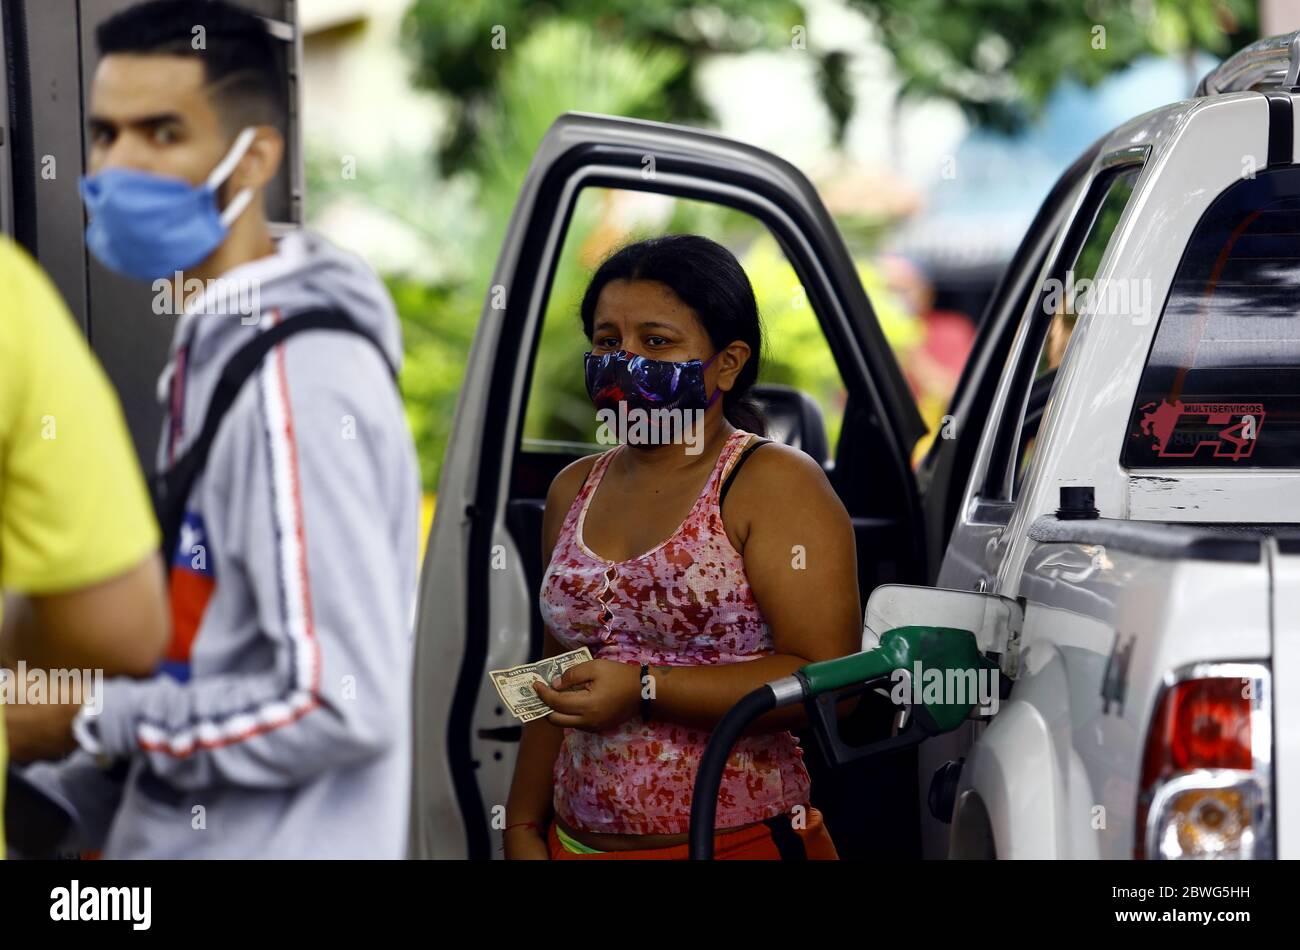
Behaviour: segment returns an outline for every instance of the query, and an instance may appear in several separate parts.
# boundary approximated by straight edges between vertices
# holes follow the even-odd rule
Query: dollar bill
[[[502,670],[490,671],[489,675],[501,699],[515,717],[526,723],[550,714],[553,710],[543,702],[534,690],[532,684],[540,679],[549,685],[554,677],[562,675],[567,669],[593,659],[587,646],[576,650],[546,658],[537,662]]]

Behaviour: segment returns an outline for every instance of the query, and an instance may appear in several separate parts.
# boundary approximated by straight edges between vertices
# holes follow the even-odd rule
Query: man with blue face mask
[[[271,38],[258,19],[231,7],[193,3],[146,3],[105,22],[98,32],[102,57],[95,74],[88,123],[88,174],[80,184],[90,221],[86,236],[90,250],[106,267],[148,283],[183,271],[186,278],[206,282],[240,265],[275,253],[261,196],[284,158],[284,113]]]
[[[28,777],[76,804],[84,822],[72,847],[101,848],[107,857],[399,857],[405,853],[410,759],[410,634],[418,543],[418,468],[394,378],[402,357],[399,323],[383,285],[361,261],[303,230],[273,240],[263,197],[284,156],[284,110],[272,39],[259,18],[218,0],[154,0],[105,20],[97,32],[100,59],[91,88],[88,173],[82,183],[89,249],[102,264],[184,302],[158,395],[167,407],[153,491],[171,577],[172,640],[159,674],[147,681],[108,680],[97,715],[84,708],[71,725],[80,750],[62,764],[32,768]],[[95,801],[106,774],[125,776],[121,798],[104,829]]]

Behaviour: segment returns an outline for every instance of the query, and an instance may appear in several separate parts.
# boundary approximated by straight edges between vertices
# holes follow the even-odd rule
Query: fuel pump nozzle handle
[[[782,679],[768,683],[743,697],[717,724],[701,758],[692,798],[689,850],[691,860],[711,860],[718,793],[724,768],[736,741],[754,721],[774,709],[803,702],[827,759],[835,767],[881,752],[919,743],[926,737],[953,730],[970,715],[975,697],[966,694],[957,701],[913,704],[913,689],[903,688],[901,697],[908,712],[905,730],[885,740],[858,747],[846,745],[837,732],[837,703],[846,697],[897,684],[921,671],[938,670],[946,681],[955,670],[964,679],[969,671],[996,671],[996,666],[979,651],[974,634],[968,630],[941,627],[911,626],[887,630],[875,648],[841,658],[813,663]]]

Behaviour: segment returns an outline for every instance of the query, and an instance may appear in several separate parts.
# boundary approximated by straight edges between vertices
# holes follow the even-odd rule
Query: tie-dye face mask
[[[716,389],[712,397],[707,397],[704,371],[717,354],[705,361],[695,360],[680,362],[651,359],[621,350],[603,354],[585,353],[585,377],[587,390],[597,410],[616,409],[622,401],[631,409],[651,410],[658,409],[702,410],[712,405],[721,395],[721,389]]]

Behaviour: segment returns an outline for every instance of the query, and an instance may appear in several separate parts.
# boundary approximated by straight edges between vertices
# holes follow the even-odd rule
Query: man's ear
[[[715,359],[715,364],[718,368],[717,385],[723,392],[730,391],[734,386],[737,378],[753,353],[750,346],[742,340],[736,340],[720,350]]]
[[[260,192],[273,179],[283,159],[286,144],[281,133],[273,126],[257,126],[254,139],[231,175],[229,186],[233,193],[248,187]]]

